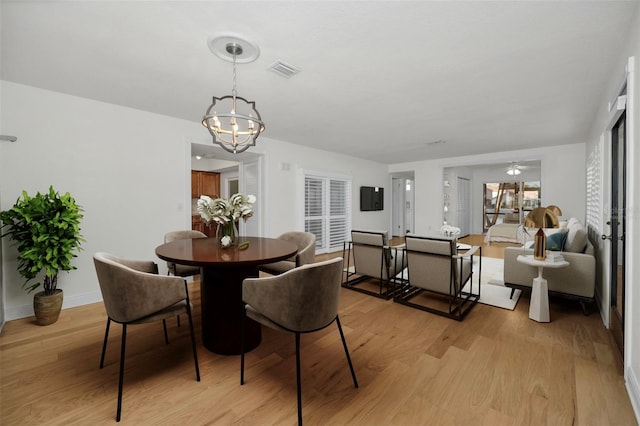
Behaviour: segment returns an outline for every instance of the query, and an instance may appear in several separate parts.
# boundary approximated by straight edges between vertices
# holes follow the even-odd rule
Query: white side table
[[[547,280],[542,276],[543,268],[560,268],[570,265],[563,257],[552,260],[548,258],[544,260],[537,260],[531,255],[520,255],[516,258],[518,262],[532,266],[538,267],[538,276],[533,281],[531,295],[529,314],[529,318],[539,322],[550,322]]]

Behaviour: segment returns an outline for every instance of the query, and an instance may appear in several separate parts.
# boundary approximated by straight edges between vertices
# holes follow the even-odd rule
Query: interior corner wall
[[[198,121],[190,122],[0,80],[2,87],[2,116],[3,130],[18,137],[18,142],[0,145],[0,190],[2,197],[0,209],[5,210],[11,207],[25,189],[30,194],[47,191],[50,185],[60,192],[70,192],[84,209],[84,217],[81,223],[81,233],[86,241],[73,264],[79,269],[59,274],[59,286],[65,293],[63,308],[102,300],[92,260],[93,252],[104,251],[129,258],[153,260],[164,266],[155,255],[154,248],[162,242],[166,230],[183,229],[185,225],[185,202],[188,198],[185,172],[189,159],[185,154],[185,139],[203,137],[206,132]],[[16,249],[7,238],[2,238],[3,252],[2,260],[5,314],[8,320],[32,315],[32,297],[21,289],[22,279],[17,272]]]

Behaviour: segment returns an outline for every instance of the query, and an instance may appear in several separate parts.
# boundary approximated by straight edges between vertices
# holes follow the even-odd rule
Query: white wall
[[[587,152],[601,152],[603,157],[602,166],[602,206],[606,207],[609,202],[610,169],[609,158],[610,142],[606,130],[611,119],[608,110],[608,104],[616,96],[624,76],[629,57],[633,57],[634,76],[632,81],[633,91],[628,97],[627,103],[633,110],[627,110],[627,125],[632,136],[627,142],[628,149],[627,156],[627,194],[627,255],[626,259],[627,271],[626,279],[625,332],[625,360],[624,371],[627,389],[637,417],[640,420],[640,287],[640,267],[637,261],[640,255],[640,211],[638,207],[640,200],[640,184],[638,184],[640,172],[640,18],[640,9],[636,14],[632,32],[629,36],[618,60],[612,67],[611,75],[602,97],[598,114],[594,118]],[[608,260],[603,244],[602,259],[603,264],[601,281],[606,284],[608,271],[606,264]],[[608,288],[602,288],[603,298],[601,310],[608,310]],[[608,214],[605,209],[602,213],[600,233],[608,233],[609,229],[604,224]],[[604,312],[604,319],[608,323],[608,312]]]
[[[540,176],[542,188],[542,205],[559,205],[563,211],[563,217],[576,217],[584,222],[585,214],[585,144],[572,144],[516,151],[511,151],[480,155],[460,157],[390,165],[389,173],[415,171],[416,207],[416,233],[426,233],[437,232],[440,228],[443,218],[442,202],[443,198],[443,172],[445,168],[469,166],[483,164],[508,163],[516,160],[520,161],[541,160],[542,164]],[[476,218],[478,209],[474,209],[473,233],[482,233],[482,222]],[[477,202],[474,197],[474,208]]]
[[[93,252],[104,251],[130,258],[155,260],[164,269],[164,265],[155,255],[154,248],[162,242],[165,231],[190,227],[190,143],[210,143],[210,136],[197,119],[192,122],[7,82],[0,81],[3,132],[18,136],[18,143],[0,143],[0,210],[9,209],[24,189],[29,193],[46,191],[51,184],[61,192],[69,191],[85,209],[81,227],[86,242],[74,263],[79,269],[59,276],[59,287],[65,291],[64,308],[101,300],[92,259]],[[355,195],[360,185],[384,186],[390,196],[386,167],[376,163],[262,138],[258,144],[265,155],[266,185],[265,213],[268,237],[293,229],[301,205],[297,197],[296,167],[352,175]],[[27,295],[21,288],[22,281],[17,272],[16,250],[5,237],[2,258],[4,305],[7,320],[32,315],[32,295]],[[358,211],[358,195],[353,200],[353,226],[387,229],[389,210],[370,214]],[[282,170],[279,166],[283,161],[291,165],[290,170]]]
[[[300,177],[302,171],[314,171],[352,177],[352,228],[357,229],[371,229],[390,230],[391,204],[391,181],[384,165],[370,161],[306,147],[261,137],[260,143],[254,151],[264,153],[267,173],[266,177],[265,209],[268,220],[265,229],[265,236],[274,237],[295,227],[298,231],[305,229],[302,221],[304,192],[303,182]],[[375,212],[360,212],[359,207],[359,186],[376,186],[383,187],[385,192],[384,210]]]
[[[212,158],[204,158],[198,159],[195,157],[191,157],[191,169],[201,171],[217,171],[221,169],[229,168],[238,166],[238,162]]]
[[[185,149],[185,137],[203,131],[194,123],[2,81],[2,120],[4,129],[19,137],[16,143],[0,145],[0,190],[3,194],[1,210],[10,208],[24,189],[29,193],[46,191],[50,185],[61,192],[70,192],[84,209],[81,232],[86,241],[74,264],[79,270],[59,274],[59,285],[65,292],[65,307],[101,300],[92,260],[93,252],[106,251],[132,258],[155,259],[154,247],[161,243],[165,230],[183,228],[188,182],[183,170],[188,159]],[[30,315],[32,295],[27,295],[21,288],[22,279],[17,273],[16,250],[4,237],[3,282],[7,319]]]

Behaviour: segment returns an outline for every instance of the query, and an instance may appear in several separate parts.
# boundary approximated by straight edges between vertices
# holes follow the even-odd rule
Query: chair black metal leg
[[[190,331],[191,337],[192,348],[196,373],[196,379],[199,383],[200,379],[199,365],[198,361],[196,345],[194,329],[193,325],[191,308],[189,300],[187,298],[187,313]]]
[[[510,299],[512,299],[516,289],[514,288],[511,289]]]
[[[126,331],[127,325],[123,323],[122,334],[121,348],[120,363],[119,380],[118,389],[118,397],[117,406],[116,421],[119,422],[121,418],[122,397],[123,389],[124,366],[125,360]]]
[[[349,353],[344,335],[339,318],[340,317],[336,316],[336,321],[340,334],[343,345],[351,373],[353,380],[355,388],[359,387],[354,369],[352,363]]]
[[[244,383],[244,375],[245,353],[245,330],[246,312],[246,308],[243,303],[243,315],[241,323],[241,359],[240,380],[240,384],[243,385]]]
[[[302,401],[301,384],[300,361],[300,333],[295,332],[296,360],[296,368],[297,390],[297,394],[298,416],[298,425],[302,426]]]
[[[168,335],[167,331],[166,320],[164,319],[161,321],[163,322],[163,326],[165,342],[167,344],[169,344]]]
[[[107,344],[108,336],[110,327],[110,323],[111,321],[109,317],[107,320],[104,339],[101,357],[99,368],[102,369],[104,365],[104,362]]]
[[[177,322],[177,326],[180,327],[181,325],[180,319],[180,315],[178,315],[176,316]]]

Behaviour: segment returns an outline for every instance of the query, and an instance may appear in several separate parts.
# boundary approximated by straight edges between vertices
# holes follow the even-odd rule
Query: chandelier
[[[248,53],[242,62],[250,62],[257,58],[257,48],[236,37],[220,37],[210,41],[209,46],[214,53],[223,59],[233,61],[233,86],[231,95],[220,97],[213,97],[212,103],[208,108],[202,120],[203,126],[207,128],[213,138],[213,142],[219,145],[227,151],[235,154],[243,152],[251,146],[255,146],[255,141],[265,128],[264,123],[255,107],[255,102],[237,96],[236,83],[236,64],[238,60],[244,53]],[[243,50],[243,42],[250,47],[247,52]]]

